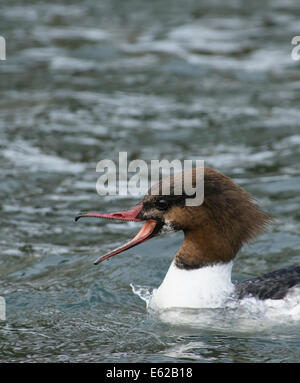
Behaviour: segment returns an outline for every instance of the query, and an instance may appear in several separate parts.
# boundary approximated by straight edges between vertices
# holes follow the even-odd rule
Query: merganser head
[[[236,255],[242,245],[262,233],[271,220],[269,216],[260,210],[254,203],[253,197],[228,177],[211,168],[204,168],[204,202],[198,206],[186,206],[185,200],[190,197],[185,194],[175,195],[174,190],[178,182],[184,182],[183,173],[177,174],[161,181],[160,183],[152,187],[139,204],[130,210],[112,213],[80,213],[75,219],[77,220],[82,217],[94,217],[133,221],[146,221],[139,233],[131,241],[96,260],[95,264],[99,263],[108,258],[124,251],[166,231],[171,230],[175,231],[184,230],[184,240],[175,257],[175,263],[177,267],[185,269],[192,269],[214,264],[230,262]],[[170,194],[164,196],[161,192],[163,182],[170,182]],[[192,178],[196,177],[196,170],[192,169]]]

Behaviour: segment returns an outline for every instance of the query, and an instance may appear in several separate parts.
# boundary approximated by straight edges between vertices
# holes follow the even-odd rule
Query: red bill
[[[151,238],[157,224],[156,220],[147,220],[146,222],[137,235],[131,240],[123,245],[104,255],[98,258],[93,264],[98,264],[107,259],[113,256],[131,248]],[[142,204],[137,204],[134,208],[124,211],[117,212],[111,213],[96,213],[98,212],[81,213],[75,218],[76,222],[79,218],[86,217],[91,217],[111,219],[130,221],[142,221],[136,217],[142,209]]]

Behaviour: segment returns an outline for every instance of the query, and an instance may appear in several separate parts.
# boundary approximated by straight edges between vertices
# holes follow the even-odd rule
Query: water
[[[95,170],[98,161],[106,158],[117,160],[119,151],[127,151],[129,159],[204,159],[206,163],[233,178],[255,196],[263,208],[276,219],[268,232],[239,253],[234,266],[234,278],[253,276],[300,262],[300,167],[300,128],[299,121],[300,79],[299,62],[291,60],[291,38],[299,33],[300,6],[297,0],[264,2],[220,1],[173,1],[92,1],[54,2],[13,0],[0,3],[0,34],[7,39],[7,61],[0,61],[0,212],[0,295],[6,298],[6,321],[0,323],[0,362],[15,362],[298,362],[300,355],[299,322],[290,317],[283,321],[260,317],[254,310],[251,317],[224,312],[185,313],[184,318],[197,316],[197,324],[161,318],[147,311],[145,302],[131,290],[133,285],[148,294],[161,283],[182,237],[166,235],[129,250],[96,267],[92,263],[97,257],[131,238],[141,226],[137,223],[121,223],[97,220],[74,222],[74,216],[81,210],[113,211],[130,207],[138,201],[133,197],[99,197],[94,190],[98,176]]]

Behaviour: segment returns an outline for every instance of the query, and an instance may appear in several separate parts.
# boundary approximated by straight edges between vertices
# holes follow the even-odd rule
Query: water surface
[[[145,303],[132,290],[131,285],[141,286],[149,292],[160,284],[179,245],[182,236],[164,236],[134,248],[95,268],[92,263],[98,256],[131,238],[141,226],[136,223],[90,221],[74,222],[74,215],[83,210],[120,210],[131,206],[139,200],[133,197],[99,197],[95,190],[97,178],[96,163],[102,159],[117,160],[119,151],[127,151],[129,159],[204,159],[206,163],[233,178],[255,196],[263,209],[276,219],[268,232],[239,253],[234,266],[234,278],[250,277],[300,262],[300,166],[300,70],[299,63],[291,59],[291,38],[299,33],[300,4],[297,0],[264,2],[220,1],[170,1],[72,1],[34,1],[11,0],[0,4],[0,32],[7,40],[7,60],[0,63],[0,294],[6,298],[7,320],[0,323],[0,362],[298,362],[300,357],[300,323],[292,320],[256,322],[256,316],[243,323],[236,319],[224,321],[224,326],[203,323],[199,326],[164,321],[148,312]]]

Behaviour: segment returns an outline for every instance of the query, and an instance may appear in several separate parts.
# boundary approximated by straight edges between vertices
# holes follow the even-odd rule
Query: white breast
[[[187,270],[179,269],[173,261],[162,283],[158,289],[154,291],[153,296],[150,302],[150,306],[154,308],[162,309],[174,307],[199,308],[213,308],[222,307],[225,301],[234,290],[234,286],[231,281],[232,262],[203,267],[198,269]]]

